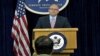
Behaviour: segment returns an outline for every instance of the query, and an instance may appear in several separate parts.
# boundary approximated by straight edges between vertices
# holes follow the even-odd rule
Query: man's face
[[[49,8],[49,14],[52,16],[56,16],[59,12],[59,7],[56,5],[51,5]]]

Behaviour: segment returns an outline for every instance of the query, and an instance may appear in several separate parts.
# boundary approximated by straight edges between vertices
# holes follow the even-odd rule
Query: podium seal
[[[54,52],[60,52],[65,48],[67,44],[67,40],[65,36],[61,33],[57,32],[52,32],[54,33],[51,33],[47,36],[52,40],[53,40],[54,45],[53,48]]]

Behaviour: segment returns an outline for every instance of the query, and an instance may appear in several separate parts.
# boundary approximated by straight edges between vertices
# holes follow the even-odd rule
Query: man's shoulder
[[[40,19],[44,19],[50,17],[48,16],[44,16],[40,17]]]
[[[64,19],[67,19],[67,17],[61,16],[57,16],[58,18],[66,20]]]

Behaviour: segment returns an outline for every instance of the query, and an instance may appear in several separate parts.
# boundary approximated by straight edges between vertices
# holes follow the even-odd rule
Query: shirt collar
[[[50,20],[52,18],[56,19],[58,17],[56,16],[51,16],[50,14],[49,18],[50,16]]]

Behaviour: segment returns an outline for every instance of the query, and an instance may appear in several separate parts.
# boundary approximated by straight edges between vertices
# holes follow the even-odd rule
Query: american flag
[[[29,49],[30,45],[30,44],[28,32],[28,25],[26,16],[25,11],[25,9],[24,0],[18,0],[17,3],[16,10],[15,11],[15,15],[13,21],[12,32],[12,36],[14,40],[14,43],[13,48],[15,56],[31,56],[30,47]]]

